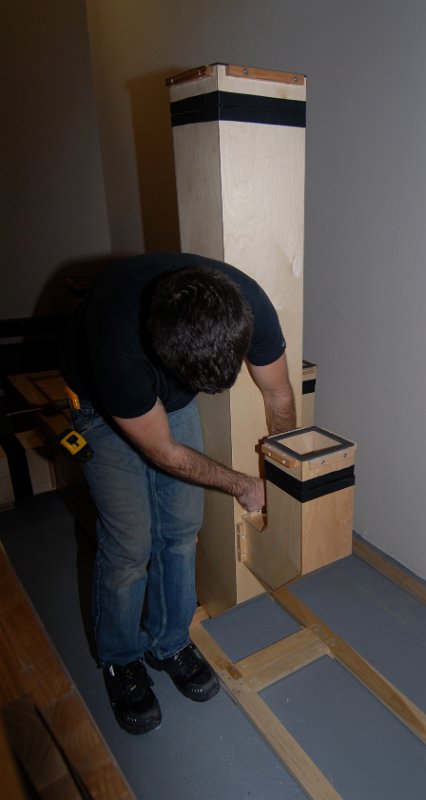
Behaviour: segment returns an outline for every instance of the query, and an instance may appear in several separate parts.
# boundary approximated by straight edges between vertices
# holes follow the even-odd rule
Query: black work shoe
[[[170,658],[159,660],[149,652],[145,652],[145,659],[148,665],[158,671],[166,671],[169,675],[181,693],[193,700],[201,702],[206,701],[216,695],[220,688],[218,679],[208,664],[195,650],[194,645],[190,644]]]
[[[153,682],[147,673],[142,660],[138,660],[125,665],[110,665],[103,670],[106,687],[118,724],[126,731],[133,734],[141,734],[159,727],[161,723],[161,711],[158,701],[151,689]]]

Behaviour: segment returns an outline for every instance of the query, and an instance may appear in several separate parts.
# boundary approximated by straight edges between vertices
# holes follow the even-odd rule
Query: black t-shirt
[[[143,299],[148,293],[150,284],[166,272],[197,265],[209,266],[221,272],[238,285],[251,307],[254,323],[254,330],[247,357],[251,364],[260,366],[271,363],[281,356],[285,349],[285,342],[276,311],[263,289],[251,278],[239,270],[225,263],[191,254],[171,253],[156,253],[137,256],[113,262],[100,273],[74,313],[61,344],[61,371],[70,388],[83,399],[88,399],[99,409],[114,416],[132,418],[148,412],[159,397],[168,412],[183,408],[195,395],[157,360],[144,343],[143,330]]]

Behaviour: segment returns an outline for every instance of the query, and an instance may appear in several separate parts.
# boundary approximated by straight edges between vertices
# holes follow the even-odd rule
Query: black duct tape
[[[265,471],[266,479],[300,502],[306,502],[349,487],[355,485],[354,465],[305,481],[301,481],[280,469],[268,461],[265,461]]]
[[[313,393],[315,392],[316,384],[316,380],[314,379],[309,379],[311,380],[306,380],[302,382],[302,393],[303,395]]]
[[[197,95],[170,103],[172,127],[188,124],[221,120],[306,128],[306,103],[302,101],[280,98],[251,95],[222,91],[216,91],[208,93]]]

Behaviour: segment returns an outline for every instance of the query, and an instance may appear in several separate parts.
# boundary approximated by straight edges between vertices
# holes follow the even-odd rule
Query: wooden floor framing
[[[336,800],[341,796],[259,695],[261,690],[321,657],[335,658],[426,745],[426,714],[393,685],[342,638],[333,632],[327,625],[296,597],[287,586],[272,590],[264,586],[269,595],[302,626],[300,630],[242,660],[232,663],[202,623],[208,617],[202,608],[198,609],[191,628],[192,640],[217,673],[224,687],[251,721],[308,797],[314,800]],[[364,543],[354,540],[354,553],[419,600],[426,604],[426,590],[424,584],[409,575]]]

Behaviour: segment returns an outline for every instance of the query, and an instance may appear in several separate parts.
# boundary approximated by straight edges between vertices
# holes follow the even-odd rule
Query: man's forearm
[[[292,430],[296,427],[296,417],[294,397],[291,387],[289,387],[289,391],[284,394],[273,397],[269,401],[265,400],[265,408],[266,420],[269,434],[272,435],[286,432]]]
[[[259,367],[249,363],[249,369],[254,381],[261,391],[263,396],[267,426],[270,435],[286,432],[296,427],[296,417],[293,390],[289,380],[286,356],[284,352],[276,361]]]
[[[186,446],[174,442],[171,449],[155,458],[155,465],[178,478],[207,487],[214,488],[233,496],[249,511],[260,509],[264,504],[264,488],[262,479],[233,470]]]

